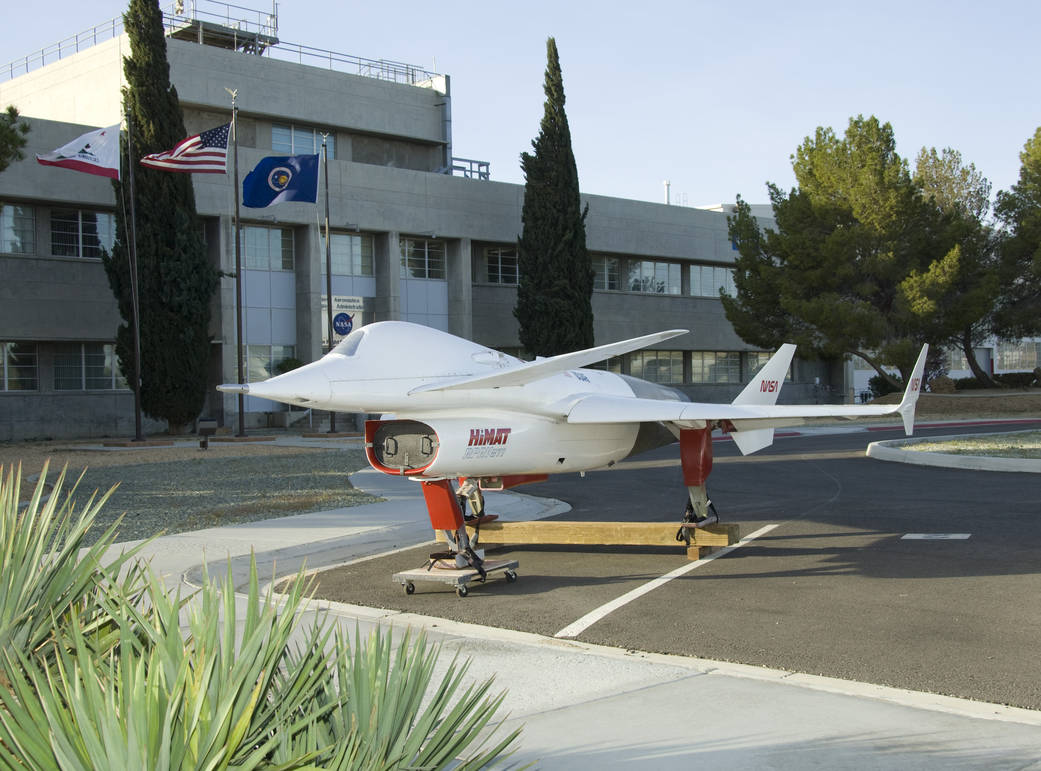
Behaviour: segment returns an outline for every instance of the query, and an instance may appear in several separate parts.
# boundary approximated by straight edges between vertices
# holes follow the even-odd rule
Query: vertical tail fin
[[[731,404],[738,405],[772,405],[776,402],[796,349],[795,345],[786,343],[782,345],[771,358],[735,399]],[[759,429],[733,432],[731,436],[739,450],[744,454],[749,454],[772,444],[774,436],[774,428]]]
[[[791,363],[796,348],[794,344],[787,343],[781,345],[777,351],[735,399],[732,405],[770,405],[775,404]]]

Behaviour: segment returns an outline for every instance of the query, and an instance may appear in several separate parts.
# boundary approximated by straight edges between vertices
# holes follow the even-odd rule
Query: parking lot
[[[742,537],[770,527],[768,531],[723,556],[706,561],[599,617],[574,638],[632,650],[684,654],[1041,709],[1041,665],[1036,656],[1036,640],[1041,638],[1041,488],[1035,475],[921,467],[872,460],[863,455],[867,442],[901,436],[902,432],[862,431],[780,438],[771,449],[743,458],[729,442],[717,442],[709,490],[723,521],[740,523]],[[424,564],[429,545],[320,573],[319,596],[344,602],[388,608],[553,636],[621,596],[689,563],[680,545],[673,547],[624,548],[515,546],[488,555],[519,560],[519,580],[513,584],[494,577],[462,599],[442,583],[417,584],[416,594],[406,595],[391,575]],[[674,447],[657,451],[610,471],[564,476],[521,489],[524,493],[559,498],[573,507],[559,519],[594,521],[679,521],[685,496]],[[950,427],[915,431],[922,436],[956,433]]]

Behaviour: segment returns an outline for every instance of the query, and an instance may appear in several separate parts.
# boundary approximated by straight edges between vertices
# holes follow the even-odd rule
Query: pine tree
[[[135,165],[135,193],[141,341],[141,400],[144,413],[168,422],[171,433],[176,433],[197,417],[204,403],[210,352],[209,335],[210,301],[219,284],[216,269],[209,264],[196,209],[191,175],[150,169]],[[127,86],[123,90],[124,107],[130,118],[135,162],[144,155],[170,149],[187,136],[176,90],[170,83],[162,16],[157,0],[131,0],[123,21],[130,43],[131,55],[123,60]],[[125,204],[117,207],[117,237],[111,255],[106,255],[105,267],[124,322],[117,332],[117,353],[123,372],[132,375],[134,362],[127,217],[129,206],[125,151],[121,180],[114,183],[117,199]]]
[[[768,188],[777,228],[761,232],[747,205],[739,205],[728,225],[740,255],[735,261],[736,297],[721,297],[724,310],[739,335],[748,342],[773,348],[783,338],[825,359],[850,354],[863,358],[896,387],[900,386],[881,366],[894,364],[906,378],[923,341],[948,338],[951,331],[939,327],[939,321],[965,326],[964,319],[936,315],[917,305],[948,290],[960,280],[956,232],[942,210],[927,200],[911,176],[907,162],[897,154],[893,127],[872,117],[852,117],[843,137],[821,126],[796,149],[791,162],[798,186],[787,193],[771,183]]]
[[[523,230],[518,242],[519,285],[515,314],[520,326],[520,343],[531,354],[546,356],[592,347],[594,339],[591,300],[594,274],[586,247],[585,218],[589,209],[581,206],[577,168],[572,148],[570,131],[564,107],[565,100],[562,77],[555,39],[547,40],[547,63],[544,88],[546,96],[545,109],[538,136],[532,143],[534,153],[521,153],[521,163],[526,179],[522,216]]]
[[[995,316],[993,332],[1000,337],[1007,339],[1041,334],[1041,126],[1026,143],[1020,156],[1021,166],[1018,182],[1009,190],[998,192],[996,212],[1004,227],[1000,250],[1002,261],[1003,287]]]

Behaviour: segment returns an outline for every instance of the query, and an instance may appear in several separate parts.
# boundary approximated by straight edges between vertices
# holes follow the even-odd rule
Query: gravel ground
[[[68,491],[82,471],[83,477],[76,490],[77,508],[81,508],[95,491],[105,492],[115,485],[119,486],[101,509],[90,543],[121,515],[125,515],[118,531],[117,541],[135,540],[162,533],[172,533],[363,504],[377,500],[353,488],[347,475],[367,465],[361,449],[315,449],[219,443],[211,443],[209,450],[181,446],[109,451],[89,450],[80,442],[0,443],[0,460],[6,482],[8,470],[22,464],[22,500],[30,497],[45,461],[50,458],[48,483],[53,484],[62,466],[69,464],[64,490]]]
[[[957,455],[972,455],[1002,458],[1041,459],[1041,431],[1024,431],[991,436],[978,436],[940,442],[918,442],[904,446],[905,450],[923,452],[936,452]]]

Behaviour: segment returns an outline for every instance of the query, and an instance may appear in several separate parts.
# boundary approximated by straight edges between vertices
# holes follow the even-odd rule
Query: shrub
[[[284,769],[323,767],[361,769],[430,768],[481,769],[506,755],[520,731],[493,740],[492,722],[506,695],[490,696],[491,680],[463,687],[467,666],[454,661],[432,689],[434,667],[441,650],[407,634],[396,647],[378,628],[364,641],[356,631],[353,649],[343,631],[318,617],[305,627],[299,622],[308,583],[299,575],[281,601],[260,593],[254,561],[245,598],[237,597],[230,569],[222,582],[205,577],[202,588],[188,599],[170,593],[155,574],[124,556],[104,567],[99,560],[113,530],[82,557],[73,549],[107,496],[91,501],[76,520],[70,496],[56,510],[63,475],[49,501],[41,506],[42,481],[24,514],[18,515],[17,483],[10,476],[0,495],[7,547],[2,567],[8,636],[0,657],[0,765],[19,768]],[[21,592],[9,576],[50,589]],[[34,583],[31,570],[42,563],[50,579]],[[70,588],[52,587],[59,575],[72,579]],[[115,580],[127,567],[134,580]],[[36,548],[10,547],[29,542]]]
[[[1011,372],[994,375],[995,379],[999,384],[1012,388],[1028,388],[1034,381],[1034,372]]]
[[[957,390],[970,390],[981,389],[985,387],[976,377],[965,377],[963,378],[959,378],[955,380],[955,386]]]
[[[146,585],[145,572],[135,558],[142,545],[129,549],[102,568],[102,558],[114,541],[118,520],[87,550],[83,545],[84,537],[96,520],[97,514],[116,488],[99,497],[92,495],[77,515],[74,496],[80,479],[62,496],[67,469],[63,468],[55,481],[52,493],[45,498],[49,463],[45,463],[31,499],[21,512],[20,501],[22,466],[8,468],[6,478],[0,465],[0,543],[4,544],[0,564],[0,650],[16,650],[31,656],[51,656],[62,641],[66,630],[72,622],[88,636],[95,652],[100,656],[115,642],[111,611],[113,598],[136,597]]]
[[[872,394],[872,398],[877,398],[888,394],[897,392],[899,389],[891,385],[887,379],[880,375],[876,374],[869,379],[868,383],[868,387]]]

